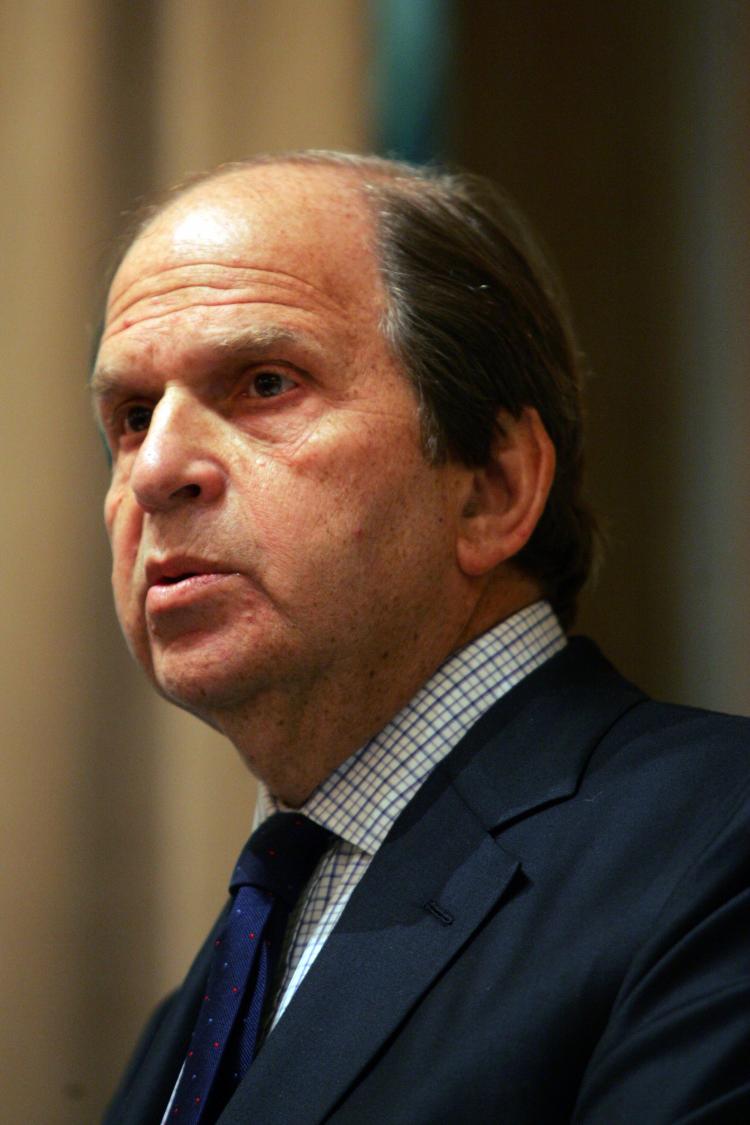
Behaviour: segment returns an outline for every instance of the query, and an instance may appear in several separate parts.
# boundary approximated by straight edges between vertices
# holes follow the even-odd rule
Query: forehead
[[[375,252],[374,222],[356,177],[348,171],[314,166],[267,165],[234,171],[192,188],[172,202],[151,221],[129,249],[114,278],[108,298],[107,333],[127,325],[123,320],[140,302],[158,297],[160,290],[200,287],[233,290],[236,281],[256,281],[273,287],[280,303],[297,299],[347,315],[379,314],[385,300]]]

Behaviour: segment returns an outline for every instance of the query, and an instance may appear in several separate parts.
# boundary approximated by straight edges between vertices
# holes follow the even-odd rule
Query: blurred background
[[[580,620],[625,672],[656,694],[750,714],[750,410],[748,292],[750,4],[735,0],[174,0],[1,0],[2,342],[6,401],[2,503],[4,763],[1,1001],[5,1029],[3,1121],[50,1125],[96,1121],[147,1010],[164,990],[178,982],[222,901],[225,879],[252,821],[253,785],[228,743],[156,699],[129,662],[110,607],[107,547],[99,513],[108,473],[86,400],[86,375],[104,265],[125,213],[144,194],[221,161],[289,147],[332,147],[457,162],[495,177],[524,208],[550,248],[567,287],[590,372],[590,492],[609,529],[609,556]]]

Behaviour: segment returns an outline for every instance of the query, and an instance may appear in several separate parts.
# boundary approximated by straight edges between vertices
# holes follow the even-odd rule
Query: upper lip
[[[232,573],[232,569],[224,565],[194,556],[180,555],[150,558],[145,565],[145,574],[147,587],[166,582],[175,581],[200,574],[219,573]]]

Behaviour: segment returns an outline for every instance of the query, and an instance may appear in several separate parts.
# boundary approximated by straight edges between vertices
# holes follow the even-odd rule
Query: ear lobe
[[[554,447],[535,408],[525,407],[519,419],[504,411],[498,413],[490,460],[487,465],[474,471],[470,492],[460,516],[457,543],[457,561],[464,574],[471,577],[481,577],[519,553],[532,534],[543,512],[554,478],[556,460]]]

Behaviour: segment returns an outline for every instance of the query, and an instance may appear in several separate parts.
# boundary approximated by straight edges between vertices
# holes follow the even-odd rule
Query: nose
[[[130,483],[137,502],[147,512],[168,510],[186,503],[212,503],[224,493],[226,480],[221,458],[220,437],[216,432],[217,422],[211,411],[187,392],[176,388],[167,390],[154,408],[147,432],[138,450],[130,478]]]

